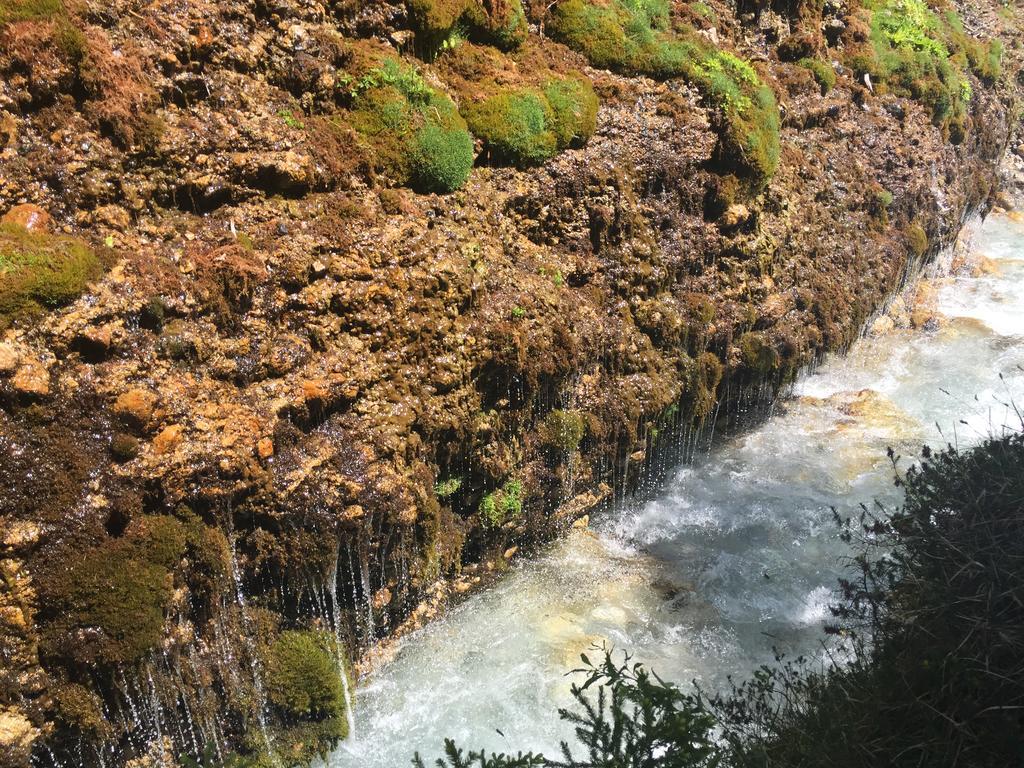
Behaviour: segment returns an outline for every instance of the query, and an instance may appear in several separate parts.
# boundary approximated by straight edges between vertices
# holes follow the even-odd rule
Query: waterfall
[[[353,739],[355,734],[354,700],[350,687],[342,637],[340,610],[338,599],[337,589],[341,544],[341,536],[339,532],[333,563],[327,581],[328,591],[331,601],[331,611],[330,616],[334,639],[336,656],[346,704],[346,718],[348,730],[348,739]]]
[[[253,685],[258,699],[257,716],[262,734],[272,761],[277,764],[266,716],[267,700],[263,684],[258,655],[254,650],[251,654]],[[255,632],[248,614],[247,605],[242,586],[241,575],[236,552],[236,537],[233,529],[229,536],[232,575],[236,590],[236,597],[243,623],[248,633],[254,636]]]

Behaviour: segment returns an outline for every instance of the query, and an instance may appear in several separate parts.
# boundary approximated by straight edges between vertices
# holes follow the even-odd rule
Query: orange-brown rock
[[[158,395],[150,390],[136,387],[119,395],[113,406],[112,411],[122,422],[136,429],[145,430],[153,419],[155,409],[159,400]]]
[[[272,439],[265,437],[257,441],[256,449],[257,455],[262,459],[266,459],[272,457],[274,454],[274,445]]]
[[[50,394],[50,374],[46,367],[37,361],[30,361],[20,366],[16,371],[11,381],[15,390],[24,395],[38,397],[44,397]]]
[[[0,223],[17,225],[30,231],[43,232],[51,231],[51,217],[45,210],[34,204],[26,203],[14,207],[7,211],[0,219]]]
[[[169,453],[175,450],[181,443],[183,438],[184,428],[178,424],[174,424],[165,428],[153,438],[153,449],[156,454],[161,455]]]

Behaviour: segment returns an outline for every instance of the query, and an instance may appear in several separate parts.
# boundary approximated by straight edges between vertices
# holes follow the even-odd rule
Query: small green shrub
[[[823,94],[826,94],[834,88],[837,80],[836,72],[830,64],[819,59],[809,58],[804,58],[797,61],[798,66],[802,67],[810,71],[816,81],[821,88]]]
[[[419,129],[414,139],[415,151],[413,158],[413,184],[416,188],[428,191],[447,192],[453,191],[463,186],[469,177],[472,168],[474,156],[474,146],[470,134],[462,127],[445,128],[431,121]]]
[[[527,87],[500,92],[482,101],[467,105],[464,110],[467,123],[473,134],[482,140],[491,159],[519,166],[527,166],[541,164],[561,150],[582,142],[591,136],[596,128],[597,98],[588,82],[575,78],[551,79],[541,90]]]
[[[518,519],[522,515],[523,493],[522,482],[516,478],[507,482],[499,489],[485,495],[480,502],[478,509],[483,526],[487,528],[497,528],[510,521]]]
[[[300,130],[304,128],[304,124],[291,110],[285,109],[280,109],[277,114],[281,117],[286,126],[294,130]]]
[[[83,292],[88,282],[100,276],[104,267],[99,257],[82,241],[76,238],[29,231],[15,225],[0,225],[0,327],[22,315],[35,314],[70,303]]]
[[[391,57],[359,78],[352,88],[352,126],[368,143],[377,169],[401,184],[410,184],[420,191],[445,193],[460,188],[468,179],[474,160],[473,143],[465,123],[450,98],[431,89],[416,70]]]

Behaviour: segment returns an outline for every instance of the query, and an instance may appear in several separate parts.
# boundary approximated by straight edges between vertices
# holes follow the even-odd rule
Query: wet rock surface
[[[86,4],[75,21],[84,45],[68,58],[61,18],[0,27],[0,209],[8,226],[75,235],[114,256],[109,269],[69,306],[9,323],[0,340],[0,761],[122,763],[204,750],[249,754],[332,738],[328,714],[295,722],[266,703],[261,673],[273,642],[288,630],[322,632],[357,657],[382,638],[416,626],[600,504],[647,479],[661,433],[686,430],[694,445],[714,420],[731,427],[753,417],[803,365],[848,345],[905,278],[955,239],[966,216],[993,206],[1004,149],[1015,144],[1020,30],[995,1],[961,5],[966,21],[1007,39],[1006,77],[992,87],[976,82],[965,140],[953,145],[918,103],[867,89],[844,68],[828,94],[776,50],[798,20],[768,12],[743,24],[723,3],[713,3],[722,23],[704,31],[756,61],[782,106],[782,157],[767,188],[738,194],[717,164],[714,116],[690,86],[590,69],[582,57],[532,31],[546,64],[586,72],[602,100],[596,134],[586,143],[527,171],[479,164],[464,188],[446,196],[417,194],[368,171],[351,136],[341,139],[326,126],[350,38],[396,50],[412,38],[403,3]],[[871,330],[937,323],[925,289]],[[915,250],[911,226],[925,234],[925,251]],[[1019,180],[1022,153],[1004,173]],[[432,84],[441,65],[420,64]],[[880,211],[878,187],[892,196]]]

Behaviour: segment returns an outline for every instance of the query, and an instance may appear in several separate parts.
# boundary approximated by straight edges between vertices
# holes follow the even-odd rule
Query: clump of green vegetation
[[[682,77],[700,90],[706,103],[717,112],[719,120],[719,162],[740,171],[758,187],[765,185],[776,169],[780,156],[778,110],[773,91],[763,84],[753,67],[738,57],[716,47],[688,27],[677,33],[671,29],[669,4],[664,0],[568,0],[558,4],[552,12],[550,27],[553,36],[587,56],[592,64],[627,74],[640,74],[659,78]]]
[[[294,130],[300,130],[305,127],[303,122],[297,117],[295,115],[292,110],[282,109],[277,113],[288,127]]]
[[[482,524],[488,528],[497,528],[510,521],[518,519],[522,515],[523,493],[522,482],[516,478],[507,482],[499,489],[485,495],[481,500],[478,510]]]
[[[822,90],[822,94],[826,94],[834,88],[837,80],[836,72],[830,64],[819,59],[813,58],[802,58],[797,62],[798,66],[802,67],[810,71],[816,81]]]
[[[498,3],[483,2],[479,0],[407,0],[411,21],[417,34],[417,44],[421,53],[430,58],[445,48],[453,47],[453,42],[464,36],[508,51],[517,47],[527,38],[528,24],[521,0],[510,0]]]
[[[417,71],[393,58],[387,58],[377,67],[364,74],[352,87],[352,126],[369,144],[376,168],[400,184],[409,184],[422,191],[447,193],[461,187],[467,180],[474,161],[473,142],[466,125],[451,99],[429,87]]]
[[[0,26],[23,21],[34,21],[45,20],[64,15],[66,11],[62,0],[0,0]]]
[[[29,231],[14,224],[0,225],[0,327],[21,316],[35,314],[70,303],[83,292],[88,282],[102,275],[103,265],[99,256],[82,241],[76,238]]]
[[[77,683],[68,683],[58,687],[54,696],[54,707],[57,718],[77,730],[94,738],[104,736],[110,731],[110,727],[105,719],[100,698],[92,691]]]
[[[587,56],[593,65],[629,74],[641,74],[659,77],[669,77],[681,74],[677,60],[676,41],[669,28],[670,12],[667,0],[614,0],[599,3],[592,0],[565,0],[554,7],[548,27],[553,36]]]
[[[458,477],[452,477],[435,484],[434,489],[435,495],[439,498],[446,498],[455,494],[462,486],[463,480]]]
[[[929,245],[929,239],[924,229],[918,223],[913,223],[906,228],[905,233],[909,247],[914,256],[919,258],[927,252]]]
[[[965,136],[967,108],[972,98],[972,89],[967,74],[968,67],[982,80],[992,83],[1000,76],[1002,45],[999,41],[981,42],[966,34],[961,20],[953,9],[935,10],[923,0],[872,0],[865,5],[872,11],[869,44],[855,48],[847,62],[860,77],[867,73],[880,85],[898,94],[916,99],[929,108],[934,123],[944,129],[955,144]]]
[[[344,721],[346,704],[337,657],[334,656],[333,639],[323,632],[290,630],[281,633],[267,651],[266,676],[267,693],[270,702],[287,716],[302,719],[322,719],[326,717],[336,717]]]
[[[349,674],[345,663],[338,658],[334,638],[325,632],[312,630],[287,630],[280,633],[265,652],[266,687],[268,699],[282,722],[275,730],[275,751],[280,762],[289,765],[308,764],[314,756],[324,756],[349,734],[346,713],[348,705],[341,676]]]
[[[761,334],[754,332],[747,332],[740,337],[739,344],[742,360],[747,368],[759,374],[767,374],[776,370],[780,363],[780,356],[778,352]]]
[[[597,124],[598,98],[588,80],[573,77],[551,79],[544,85],[543,94],[551,110],[550,129],[555,136],[559,149],[566,148],[584,142],[594,134]]]
[[[483,141],[489,156],[496,161],[525,166],[540,164],[565,148],[585,141],[595,131],[598,100],[589,82],[577,78],[551,79],[542,89],[527,87],[500,92],[480,102],[468,104],[464,110],[468,125],[473,134]]]
[[[178,521],[166,516],[148,516],[132,523],[124,536],[90,550],[80,557],[71,560],[59,576],[51,575],[43,581],[43,588],[56,612],[44,630],[44,646],[49,652],[64,653],[72,651],[77,660],[92,660],[106,664],[132,663],[160,644],[163,634],[164,610],[171,598],[170,572],[185,553],[186,539],[184,528]]]
[[[585,434],[586,426],[583,416],[580,412],[555,409],[549,412],[545,417],[539,429],[540,436],[544,445],[568,454],[577,449]]]
[[[895,200],[892,192],[877,184],[872,184],[867,193],[866,207],[874,229],[883,230],[889,225],[889,209]]]
[[[687,387],[685,393],[687,408],[695,423],[702,423],[713,414],[718,401],[718,388],[723,376],[723,366],[716,354],[710,352],[706,352],[689,361],[686,369],[687,375]],[[749,342],[746,347],[741,347],[745,357],[749,352],[753,352],[753,344]],[[759,351],[753,355],[755,359],[759,359],[761,355]],[[679,407],[674,404],[669,410]]]

